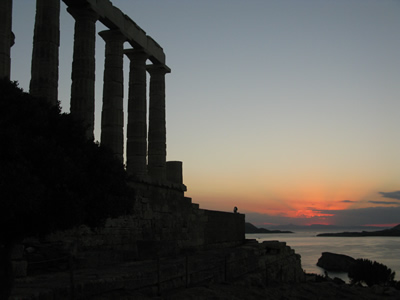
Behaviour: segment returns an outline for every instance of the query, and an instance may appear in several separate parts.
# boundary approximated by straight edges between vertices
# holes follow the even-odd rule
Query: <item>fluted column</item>
[[[99,33],[100,36],[104,39],[106,44],[105,49],[104,85],[103,86],[103,102],[101,126],[101,144],[110,148],[119,160],[123,163],[123,146],[124,142],[123,137],[123,56],[123,45],[127,38],[118,30],[107,30]]]
[[[10,78],[10,64],[11,60],[10,55],[10,49],[14,42],[12,30],[12,0],[1,0],[0,3],[0,78]]]
[[[161,180],[166,180],[166,128],[165,95],[165,74],[170,72],[169,68],[163,65],[152,65],[147,68],[150,74],[150,93],[149,112],[148,155],[148,172],[151,178]]]
[[[60,0],[36,0],[36,10],[32,56],[31,69],[30,92],[33,96],[46,98],[52,105],[57,105],[58,97],[59,59],[60,31]]]
[[[146,61],[148,57],[148,54],[142,50],[129,49],[124,51],[124,52],[130,60],[129,87],[128,104],[127,140],[127,170],[128,174],[138,177],[145,177],[147,174],[147,124],[146,83],[147,79],[146,66]]]
[[[70,113],[77,119],[81,120],[86,127],[87,137],[93,140],[95,101],[95,52],[96,30],[96,23],[98,16],[94,11],[87,9],[69,7],[68,12],[75,18],[74,47],[71,80],[72,78],[71,92]]]

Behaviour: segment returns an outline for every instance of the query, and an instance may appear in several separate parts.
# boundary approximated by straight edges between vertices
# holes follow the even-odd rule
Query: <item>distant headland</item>
[[[330,233],[322,233],[317,235],[317,236],[328,237],[356,237],[377,236],[400,236],[400,224],[392,228],[383,230],[375,231],[370,231],[354,232],[350,232]]]
[[[290,231],[273,230],[269,230],[264,228],[258,228],[252,224],[247,222],[245,224],[245,232],[246,234],[263,233],[271,234],[278,233],[294,233]]]

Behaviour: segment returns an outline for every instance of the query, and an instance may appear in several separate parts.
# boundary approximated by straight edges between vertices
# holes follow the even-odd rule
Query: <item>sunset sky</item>
[[[235,205],[246,215],[246,220],[257,225],[308,224],[365,225],[392,225],[400,223],[400,0],[166,0],[112,0],[113,4],[122,10],[163,47],[172,73],[167,75],[167,159],[184,161],[184,181],[188,188],[186,195],[205,209],[232,211]],[[13,28],[16,38],[12,51],[12,79],[18,81],[27,92],[29,88],[35,1],[14,0]],[[69,104],[74,22],[62,1],[59,94],[63,111],[69,112]],[[104,41],[98,36],[96,50],[96,140],[100,137],[100,115],[102,103],[102,83],[104,59]],[[128,59],[125,57],[125,83],[128,78]],[[98,21],[97,31],[107,29]]]

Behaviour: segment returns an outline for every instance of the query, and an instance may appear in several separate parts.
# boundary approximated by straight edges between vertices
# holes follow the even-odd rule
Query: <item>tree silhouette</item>
[[[101,226],[107,218],[131,213],[133,206],[133,190],[128,186],[126,174],[122,164],[116,159],[110,151],[87,139],[84,127],[69,114],[62,114],[59,106],[53,106],[43,99],[35,98],[19,89],[17,83],[5,79],[0,81],[0,248],[2,255],[0,259],[0,281],[4,282],[2,271],[9,269],[9,258],[11,246],[19,239],[28,236],[42,236],[53,231],[67,229],[84,223],[92,227]]]
[[[370,286],[377,284],[380,285],[387,285],[393,283],[395,274],[391,269],[384,265],[375,261],[373,262],[367,259],[357,259],[350,269],[348,275],[350,279],[352,284],[360,283],[364,283]]]

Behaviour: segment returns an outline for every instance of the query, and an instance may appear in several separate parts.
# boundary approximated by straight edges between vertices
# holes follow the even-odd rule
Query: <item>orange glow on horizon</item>
[[[232,197],[219,195],[213,197],[209,195],[203,196],[197,197],[193,197],[193,203],[200,203],[201,208],[206,209],[214,209],[226,211],[230,211],[236,205],[240,211],[254,212],[262,214],[267,214],[273,216],[279,216],[291,218],[321,218],[335,216],[331,213],[324,213],[325,210],[343,210],[347,209],[355,203],[351,202],[343,202],[343,198],[321,201],[314,198],[306,200],[274,199],[276,200],[262,200],[258,197],[248,198],[243,198],[239,196]]]
[[[302,225],[310,225],[314,224],[331,225],[335,225],[335,211],[373,207],[371,200],[380,200],[381,195],[362,184],[349,183],[328,185],[323,182],[316,181],[306,179],[298,181],[294,184],[279,185],[271,186],[261,186],[256,187],[251,185],[247,186],[243,183],[236,185],[231,181],[229,182],[223,181],[224,184],[215,186],[215,182],[211,189],[203,188],[191,190],[191,196],[194,203],[199,203],[201,208],[231,212],[233,207],[237,206],[240,213],[250,214],[252,213],[266,215],[266,223],[261,225],[274,225],[276,218],[280,218],[283,222],[292,223],[298,223]],[[376,227],[392,227],[397,224],[375,224]]]
[[[324,220],[324,217],[331,217],[335,215],[332,213],[326,213],[322,211],[329,210],[344,210],[348,208],[352,205],[352,203],[344,202],[341,200],[326,201],[308,200],[282,200],[266,204],[264,203],[252,203],[251,205],[247,205],[246,210],[248,210],[263,214],[266,214],[274,216],[283,216],[296,219],[301,218],[320,218],[320,220]]]
[[[334,216],[334,214],[324,214],[319,211],[315,210],[312,210],[308,209],[309,210],[298,210],[295,215],[294,218],[306,218],[319,217]]]

